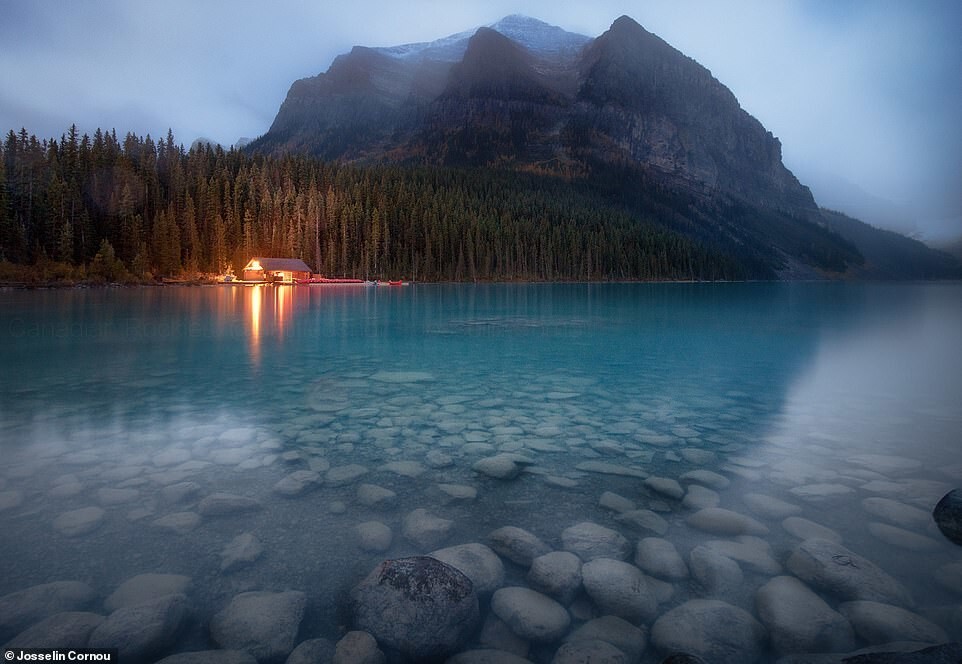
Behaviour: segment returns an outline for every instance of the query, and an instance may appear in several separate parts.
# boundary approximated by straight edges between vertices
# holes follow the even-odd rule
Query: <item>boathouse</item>
[[[253,257],[243,269],[241,278],[245,281],[257,281],[291,283],[299,279],[309,279],[312,275],[311,268],[299,259],[283,258]]]

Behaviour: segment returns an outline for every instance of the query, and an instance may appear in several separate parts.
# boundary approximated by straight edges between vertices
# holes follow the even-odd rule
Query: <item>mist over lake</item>
[[[653,626],[669,612],[710,598],[741,610],[764,631],[750,644],[766,662],[786,653],[785,626],[760,597],[795,597],[777,579],[797,577],[852,629],[819,652],[844,652],[897,640],[930,643],[962,639],[960,548],[944,537],[929,514],[942,496],[962,483],[959,433],[962,429],[962,285],[955,283],[809,283],[331,286],[236,286],[0,291],[0,533],[0,644],[64,610],[110,616],[137,597],[184,596],[163,610],[177,623],[137,655],[150,662],[178,652],[228,647],[210,623],[240,594],[255,591],[304,599],[290,645],[320,637],[335,642],[351,629],[350,592],[380,562],[467,544],[489,546],[504,575],[480,595],[480,624],[460,649],[503,648],[510,639],[483,625],[508,622],[491,600],[496,588],[533,587],[564,606],[570,621],[566,636],[592,620],[616,614],[649,633],[638,662],[660,662],[671,636]],[[554,594],[533,579],[506,527],[524,529],[548,551],[571,551],[582,560],[623,558],[643,572],[653,609],[633,619],[587,582]],[[875,598],[847,594],[798,562],[813,540],[880,571]],[[23,596],[5,603],[3,596],[54,582],[78,582],[81,589],[34,613]],[[528,661],[549,663],[565,637],[524,639]],[[585,553],[584,532],[605,555]],[[262,660],[283,661],[288,654],[275,652]]]

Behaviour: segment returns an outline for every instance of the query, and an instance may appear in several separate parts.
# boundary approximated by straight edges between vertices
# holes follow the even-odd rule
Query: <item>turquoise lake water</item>
[[[915,595],[913,611],[957,640],[962,639],[962,588],[944,579],[962,559],[962,548],[946,541],[930,519],[914,518],[962,481],[962,291],[959,283],[908,284],[762,283],[734,284],[413,285],[406,287],[188,287],[0,292],[0,596],[51,581],[82,580],[98,594],[94,612],[118,585],[137,574],[159,572],[190,576],[191,619],[165,652],[208,648],[209,618],[239,592],[301,590],[309,603],[297,638],[338,638],[350,624],[345,595],[379,561],[487,539],[489,532],[506,525],[524,528],[559,550],[562,530],[586,520],[611,528],[634,544],[641,537],[665,537],[686,561],[695,546],[737,537],[696,527],[687,521],[707,501],[760,522],[767,532],[741,542],[777,567],[741,559],[745,582],[719,598],[758,617],[754,592],[779,572],[813,523],[833,531],[845,547],[877,564]],[[264,552],[249,564],[222,572],[222,550],[241,533],[252,533]],[[405,535],[405,518],[419,507],[451,523],[429,542]],[[220,515],[203,512],[202,499],[219,491],[257,499],[257,509]],[[359,548],[355,526],[372,520],[388,525],[394,538],[383,552]],[[661,588],[659,613],[707,593],[690,578]],[[654,530],[599,502],[607,490],[664,520]],[[517,475],[502,480],[473,469],[478,460],[502,454],[515,463]],[[571,609],[574,627],[600,611],[584,596]],[[801,526],[765,507],[768,497],[787,502]],[[644,485],[648,476],[679,481],[682,495]],[[525,585],[525,568],[506,561],[506,585]],[[392,491],[382,502],[358,498],[365,483]],[[557,644],[532,645],[529,661],[549,662]],[[276,483],[298,470],[305,486],[285,492]],[[684,475],[699,469],[719,474],[725,482]],[[649,643],[644,661],[660,662],[659,650]],[[80,523],[68,513],[95,506]],[[856,635],[856,648],[880,639]],[[819,589],[832,608],[840,600]]]

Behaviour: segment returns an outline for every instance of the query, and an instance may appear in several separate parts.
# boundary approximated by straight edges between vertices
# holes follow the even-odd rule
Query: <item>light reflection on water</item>
[[[560,549],[560,530],[586,518],[619,530],[632,540],[652,534],[633,530],[597,504],[602,491],[613,491],[661,513],[682,556],[704,540],[720,539],[685,525],[688,509],[644,489],[637,479],[578,470],[577,464],[597,460],[672,478],[702,467],[734,480],[721,494],[721,506],[752,515],[744,495],[759,492],[801,505],[805,517],[841,532],[845,543],[907,582],[932,616],[959,599],[932,582],[933,569],[960,556],[929,524],[918,531],[937,544],[931,552],[909,552],[867,531],[863,498],[880,495],[928,510],[941,491],[962,483],[958,452],[962,390],[962,287],[958,284],[669,284],[589,286],[231,287],[1,293],[0,365],[8,379],[0,383],[0,438],[4,459],[0,492],[19,493],[22,502],[2,511],[0,595],[50,580],[81,579],[104,596],[130,575],[155,571],[189,574],[198,618],[176,649],[205,647],[204,622],[235,593],[251,589],[302,589],[311,598],[301,637],[338,636],[344,592],[380,559],[425,552],[401,536],[403,515],[420,506],[455,522],[445,545],[484,540],[487,533],[505,524],[525,527]],[[244,515],[206,518],[186,536],[154,524],[170,512],[197,510],[197,500],[172,505],[162,497],[165,485],[197,481],[202,495],[224,490],[260,499],[264,509]],[[276,495],[272,485],[293,470],[361,464],[368,473],[347,486],[324,485],[293,499]],[[102,503],[103,488],[137,489],[131,502],[105,506],[104,522],[88,535],[67,539],[50,525],[65,510]],[[265,544],[264,560],[231,574],[220,574],[220,550],[240,532],[254,532]],[[520,478],[505,482],[477,475],[471,464],[498,451],[525,454],[533,463]],[[394,543],[383,555],[358,551],[353,525],[375,518],[394,529]],[[390,507],[373,509],[357,502],[356,484],[375,483],[398,493]],[[782,564],[799,540],[768,518],[772,556]],[[749,573],[749,584],[725,599],[754,612],[753,592],[767,578]],[[835,497],[802,499],[793,489],[829,483],[849,490]],[[442,483],[477,487],[477,500],[458,503],[437,488]],[[699,594],[684,581],[662,610]],[[419,463],[419,473],[399,474],[384,465],[399,460]],[[509,583],[524,583],[523,570],[509,565]],[[432,451],[450,457],[450,465],[429,462]],[[550,660],[550,649],[530,656]]]

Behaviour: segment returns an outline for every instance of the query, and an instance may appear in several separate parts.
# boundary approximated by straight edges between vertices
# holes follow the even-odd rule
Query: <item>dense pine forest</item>
[[[558,178],[497,171],[388,166],[356,167],[327,163],[303,156],[272,158],[207,146],[184,150],[170,133],[161,140],[98,130],[92,138],[73,127],[58,140],[40,140],[24,131],[8,133],[0,151],[0,279],[138,281],[165,278],[202,278],[240,270],[251,256],[298,257],[322,275],[370,278],[407,278],[424,281],[457,280],[590,280],[729,279],[771,275],[766,267],[716,249],[671,227],[671,220],[654,222],[602,192]]]

